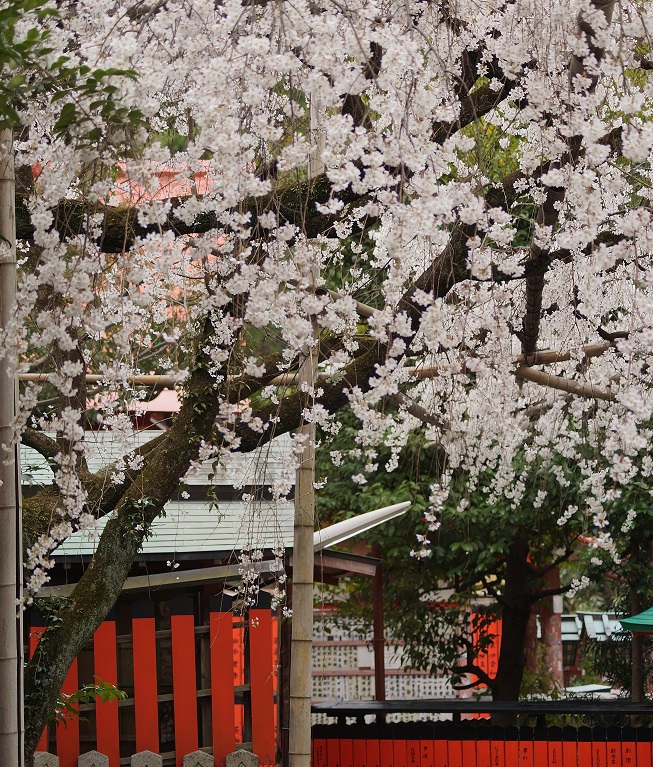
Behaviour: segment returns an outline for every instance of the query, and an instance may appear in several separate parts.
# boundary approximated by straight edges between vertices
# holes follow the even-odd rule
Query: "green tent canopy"
[[[628,631],[640,633],[653,633],[653,608],[649,608],[649,609],[628,618],[624,618],[620,619],[621,626]]]

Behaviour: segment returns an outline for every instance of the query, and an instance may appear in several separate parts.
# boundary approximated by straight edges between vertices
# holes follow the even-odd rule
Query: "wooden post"
[[[373,639],[374,661],[375,695],[375,701],[386,701],[385,678],[385,657],[384,652],[385,648],[383,602],[383,584],[382,565],[378,564],[373,579]],[[376,719],[377,723],[385,723],[385,714],[377,714]]]
[[[289,727],[289,767],[310,767],[311,757],[311,706],[314,552],[313,543],[315,503],[314,486],[315,464],[315,423],[304,423],[297,432],[305,438],[304,448],[296,475],[293,559],[293,597],[292,622]],[[304,407],[308,408],[312,404],[317,373],[319,328],[315,316],[313,322],[314,345],[306,347],[303,351],[297,380],[299,391],[306,390]]]
[[[280,755],[280,767],[289,767],[289,708],[290,668],[291,621],[283,617],[280,624],[279,645],[278,694],[278,710],[279,716],[278,743]],[[287,604],[292,610],[292,580],[287,585]],[[288,563],[285,570],[289,569]]]
[[[18,449],[13,432],[17,395],[16,362],[10,351],[0,361],[0,529],[2,533],[2,548],[0,552],[0,689],[3,693],[0,708],[0,764],[4,767],[17,767],[23,764],[22,721],[22,631],[18,608],[21,578],[20,495],[18,491]],[[0,330],[6,331],[14,317],[16,309],[16,258],[15,183],[12,130],[7,128],[0,131]]]
[[[373,640],[374,662],[375,694],[375,701],[386,701],[385,676],[385,647],[384,624],[383,595],[383,573],[381,561],[376,567],[373,579],[372,588],[373,610]],[[376,543],[372,547],[372,555],[380,559],[382,555],[380,544]],[[377,723],[385,723],[385,714],[377,714],[376,719]]]

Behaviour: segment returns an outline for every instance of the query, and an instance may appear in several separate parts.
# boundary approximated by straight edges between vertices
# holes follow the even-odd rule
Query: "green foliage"
[[[583,665],[587,673],[595,675],[614,687],[622,690],[625,696],[630,696],[632,689],[632,635],[628,632],[615,634],[601,642],[591,642],[587,644]],[[653,680],[653,638],[645,636],[643,654],[645,687],[649,687]]]
[[[11,0],[0,8],[0,129],[20,126],[19,111],[25,102],[48,94],[53,102],[64,101],[53,131],[66,141],[96,142],[106,135],[117,130],[132,131],[145,125],[142,112],[118,104],[116,98],[119,88],[117,84],[121,78],[136,78],[136,72],[116,68],[94,69],[88,66],[71,64],[70,57],[63,55],[53,60],[48,59],[54,50],[48,43],[50,35],[46,22],[50,18],[57,17],[58,11],[49,4],[49,0]],[[23,29],[31,23],[35,24],[22,34]]]
[[[37,23],[56,13],[48,4],[48,0],[14,0],[0,7],[0,129],[19,124],[19,118],[16,108],[16,103],[29,89],[28,79],[30,70],[40,67],[45,56],[53,50],[47,46],[48,31],[44,29],[30,28],[24,36],[17,35],[17,26],[27,18],[31,18]]]
[[[85,719],[79,714],[79,704],[88,704],[94,701],[98,701],[103,703],[115,700],[123,700],[127,698],[127,694],[110,683],[106,682],[99,677],[95,677],[96,683],[86,684],[71,694],[61,693],[58,697],[54,710],[50,713],[49,722],[63,723],[65,727],[70,719]]]
[[[556,470],[569,480],[570,487],[562,489],[550,463],[522,460],[517,470],[527,489],[525,497],[518,505],[505,498],[488,498],[489,477],[480,478],[476,488],[471,490],[465,476],[453,474],[451,495],[443,508],[438,531],[429,534],[431,555],[425,560],[409,556],[417,546],[415,534],[427,532],[422,516],[429,506],[430,484],[439,481],[444,467],[442,450],[426,443],[423,432],[413,433],[403,451],[397,468],[391,473],[383,468],[392,451],[381,445],[376,456],[350,447],[356,444],[356,421],[348,412],[341,415],[343,425],[337,436],[326,439],[318,454],[318,475],[329,480],[317,496],[320,525],[407,499],[413,505],[407,514],[366,532],[366,542],[379,545],[384,560],[385,620],[393,636],[403,640],[407,660],[416,668],[453,672],[463,656],[471,660],[486,649],[491,638],[483,632],[501,613],[501,604],[494,597],[503,593],[508,551],[518,537],[529,542],[530,574],[527,590],[533,595],[541,586],[535,565],[550,563],[561,550],[571,551],[579,523],[572,520],[563,528],[556,523],[564,509],[577,498],[579,482],[577,466],[560,460]],[[359,621],[371,620],[370,580],[352,579],[337,596],[341,615]],[[333,450],[339,451],[340,465],[334,468],[328,456]],[[547,503],[538,505],[536,499],[539,489],[548,491]],[[362,473],[369,481],[356,487],[350,478]],[[367,462],[380,463],[378,472],[365,472]],[[470,617],[473,613],[480,625],[474,626]]]
[[[150,537],[153,519],[156,515],[152,511],[157,505],[156,499],[144,496],[136,500],[126,501],[122,508],[123,525],[128,528],[127,534],[139,540],[141,536],[146,540]]]
[[[546,663],[547,649],[543,643],[537,643],[535,669],[525,668],[522,680],[520,694],[520,698],[526,698],[548,700],[557,700],[564,691],[559,684],[552,678]]]

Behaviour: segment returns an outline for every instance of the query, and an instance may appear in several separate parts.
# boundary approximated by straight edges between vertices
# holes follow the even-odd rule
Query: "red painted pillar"
[[[95,677],[118,687],[116,631],[115,615],[112,610],[103,623],[99,626],[94,635],[94,669]],[[118,700],[103,702],[99,700],[96,703],[96,728],[97,750],[109,757],[110,767],[119,767],[120,761],[120,740],[119,731]]]
[[[133,663],[134,669],[134,703],[137,752],[148,750],[156,754],[159,750],[158,698],[156,641],[154,603],[147,600],[139,600],[132,604]]]
[[[79,725],[79,718],[74,715],[66,718],[65,723],[59,723],[56,728],[57,755],[60,761],[60,767],[77,767],[77,761],[80,754]],[[62,694],[72,694],[79,689],[77,660],[75,658],[69,670],[61,690]]]
[[[46,624],[46,619],[44,613],[33,607],[30,611],[29,653],[29,658],[33,656],[40,639],[45,630]],[[48,728],[45,727],[35,750],[46,752],[48,749]]]
[[[198,750],[198,730],[196,664],[193,599],[189,597],[179,597],[171,600],[172,658],[173,690],[174,724],[176,763],[177,767],[182,767],[184,756]]]
[[[260,765],[276,765],[276,742],[274,724],[274,713],[275,705],[274,698],[273,679],[277,672],[273,658],[273,616],[271,610],[272,596],[266,592],[260,591],[258,595],[258,603],[249,613],[249,650],[251,694],[253,752],[258,755]]]
[[[230,726],[235,720],[235,677],[233,663],[233,625],[232,598],[224,593],[212,596],[209,603],[210,619],[210,647],[213,753],[216,767],[225,767],[226,755],[235,751],[235,726]]]

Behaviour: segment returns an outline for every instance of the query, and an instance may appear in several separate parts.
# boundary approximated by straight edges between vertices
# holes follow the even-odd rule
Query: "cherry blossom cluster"
[[[21,373],[45,371],[41,389],[26,388],[17,425],[51,432],[62,449],[55,461],[62,501],[50,528],[29,553],[37,588],[55,546],[75,528],[95,523],[84,487],[84,426],[92,409],[95,427],[132,432],[128,417],[141,400],[133,376],[151,373],[172,375],[181,390],[201,360],[212,377],[217,416],[198,461],[247,448],[309,421],[336,433],[338,408],[347,403],[361,424],[355,447],[367,459],[354,484],[397,467],[409,434],[418,427],[447,454],[447,476],[434,486],[418,554],[422,557],[447,503],[448,477],[464,475],[468,487],[518,507],[528,495],[536,468],[574,462],[585,500],[558,513],[560,525],[582,518],[598,549],[616,558],[609,513],[618,489],[653,472],[648,450],[653,403],[650,356],[653,344],[652,85],[649,63],[653,10],[634,0],[529,0],[438,3],[384,0],[265,2],[186,0],[130,6],[111,0],[77,0],[74,12],[51,20],[49,57],[104,70],[117,108],[138,109],[144,118],[138,127],[108,127],[88,141],[88,125],[104,126],[98,105],[85,95],[76,106],[85,119],[64,135],[56,128],[61,103],[47,94],[21,106],[25,133],[16,142],[16,165],[34,168],[35,181],[26,201],[33,231],[22,245],[18,309],[0,344]],[[320,346],[318,382],[301,392],[292,380],[303,354]],[[108,481],[119,487],[141,467],[136,458],[114,466]],[[96,391],[80,393],[80,381],[87,372],[102,375]],[[255,548],[241,559],[246,583],[254,578]],[[273,490],[279,500],[290,492],[291,478]],[[564,470],[552,468],[560,488],[570,481]],[[392,448],[386,465],[377,458],[380,444]],[[298,393],[307,401],[297,410],[285,406]],[[529,347],[529,318],[537,316],[535,340]],[[559,355],[541,364],[536,353],[549,349]],[[299,461],[304,436],[296,435],[292,450]],[[547,492],[541,489],[533,504],[546,508]],[[462,493],[455,513],[464,513],[469,497]]]

